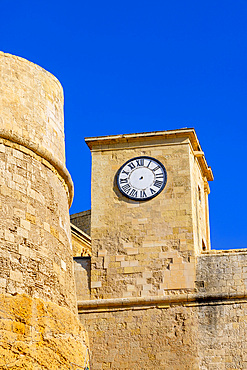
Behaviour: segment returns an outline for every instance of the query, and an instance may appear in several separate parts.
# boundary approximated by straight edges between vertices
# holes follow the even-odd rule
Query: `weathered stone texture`
[[[0,107],[1,111],[0,126],[0,134],[7,132],[31,143],[38,148],[42,147],[52,156],[65,164],[64,124],[63,107],[63,90],[58,80],[51,74],[39,66],[19,57],[0,52]]]
[[[168,305],[162,304],[151,307],[145,304],[139,306],[98,308],[87,310],[80,314],[80,319],[88,331],[92,356],[92,363],[93,369],[101,370],[110,368],[115,370],[120,369],[199,369],[204,370],[247,369],[247,347],[245,339],[247,334],[247,297],[240,299],[210,300],[205,296],[204,301],[188,303],[185,299],[180,305],[172,304]]]
[[[191,195],[192,207],[193,229],[194,244],[196,255],[200,254],[204,250],[211,250],[210,239],[209,220],[208,199],[208,195],[210,191],[207,179],[202,172],[201,168],[197,159],[196,152],[190,151],[189,159],[190,161],[191,183]]]
[[[92,352],[92,368],[95,370],[110,369],[140,369],[144,370],[153,369],[165,369],[182,370],[180,369],[197,370],[199,367],[199,360],[197,356],[197,326],[194,314],[191,308],[176,307],[168,309],[151,308],[147,309],[140,307],[136,309],[120,310],[116,310],[106,312],[88,313],[80,316],[82,322],[88,330]]]
[[[198,347],[198,353],[200,358],[199,369],[204,370],[212,370],[239,369],[237,370],[247,369],[247,346],[246,342],[247,332],[247,298],[244,302],[227,300],[218,305],[212,302],[211,305],[203,305],[199,306],[197,314],[198,316],[198,331],[197,335]]]
[[[0,152],[0,199],[1,203],[0,228],[1,237],[0,242],[1,249],[0,264],[0,278],[7,280],[1,289],[9,294],[25,293],[31,296],[43,298],[74,309],[75,307],[74,282],[72,259],[71,241],[68,212],[68,199],[62,183],[58,176],[36,158],[31,155],[31,150],[28,154],[21,151],[22,147],[15,145],[15,150],[11,142],[0,139],[4,144],[4,151]]]
[[[155,297],[151,299],[143,297],[142,301],[106,300],[101,305],[101,300],[95,301],[79,302],[80,319],[88,331],[92,353],[93,369],[129,369],[133,368],[140,369],[199,369],[204,370],[247,369],[247,348],[245,339],[247,335],[247,250],[235,250],[231,251],[211,251],[197,257],[197,264],[196,285],[199,295],[175,295],[171,296],[171,301],[158,296],[159,302],[154,303]]]
[[[200,292],[215,293],[221,294],[222,293],[236,293],[243,294],[247,293],[247,250],[227,250],[225,251],[211,251],[206,254],[202,255],[197,258],[197,284]]]
[[[91,273],[91,262],[90,257],[75,257],[74,260],[74,268],[76,287],[76,292],[77,300],[79,301],[86,300],[90,299],[90,295]]]
[[[45,302],[40,299],[33,299],[25,295],[19,295],[12,297],[0,295],[0,369],[8,369],[17,370],[21,369],[32,370],[55,370],[62,369],[75,370],[78,368],[74,364],[84,367],[88,362],[88,339],[85,331],[75,315],[68,310],[50,302]]]

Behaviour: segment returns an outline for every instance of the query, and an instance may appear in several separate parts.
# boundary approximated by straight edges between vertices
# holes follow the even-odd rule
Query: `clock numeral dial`
[[[129,182],[128,181],[128,179],[126,178],[124,179],[120,179],[120,184],[125,183]]]
[[[137,197],[137,190],[134,189],[133,188],[129,194],[131,196],[135,198]]]
[[[153,185],[159,188],[161,188],[161,187],[163,183],[162,181],[156,180]]]
[[[162,173],[158,174],[156,174],[156,179],[159,178],[163,178],[164,176],[164,174]]]
[[[135,164],[132,162],[129,164],[128,165],[132,171],[135,167]]]
[[[167,175],[166,170],[162,163],[155,159],[150,157],[141,156],[139,157],[133,158],[125,163],[119,170],[117,176],[117,184],[120,191],[123,195],[130,199],[138,201],[145,201],[150,199],[158,195],[164,188],[166,184],[167,179]]]
[[[138,167],[140,166],[144,166],[144,159],[138,159],[137,158],[136,163]]]
[[[123,186],[122,189],[124,192],[128,194],[130,192],[131,188],[132,187],[128,184],[127,184]]]
[[[160,170],[160,166],[157,166],[151,170],[155,171],[154,172],[158,170],[159,168]]]
[[[145,190],[141,190],[140,193],[140,198],[147,198],[147,194],[146,194]]]

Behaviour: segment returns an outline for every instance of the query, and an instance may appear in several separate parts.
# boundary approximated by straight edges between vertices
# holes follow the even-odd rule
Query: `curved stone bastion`
[[[0,237],[0,369],[63,369],[84,368],[87,358],[87,336],[77,317],[76,299],[72,255],[69,210],[73,196],[73,184],[65,165],[64,120],[63,115],[63,89],[55,77],[40,67],[24,59],[0,52]]]

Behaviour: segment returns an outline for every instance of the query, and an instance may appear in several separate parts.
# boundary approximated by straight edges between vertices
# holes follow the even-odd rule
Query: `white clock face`
[[[131,199],[144,201],[153,198],[161,192],[165,186],[167,181],[167,175],[165,167],[157,160],[150,157],[142,156],[133,158],[125,163],[119,170],[117,174],[117,183],[118,187],[122,194]]]

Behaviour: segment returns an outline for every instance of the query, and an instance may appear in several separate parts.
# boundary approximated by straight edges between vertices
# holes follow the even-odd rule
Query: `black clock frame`
[[[158,195],[159,195],[166,185],[167,183],[167,172],[165,167],[160,161],[155,158],[147,156],[139,156],[130,159],[123,164],[119,169],[117,172],[116,176],[117,184],[119,190],[123,195],[129,199],[137,201],[146,201],[154,198]],[[138,159],[148,159],[156,162],[162,169],[164,173],[164,181],[161,187],[158,191],[158,192],[148,197],[143,198],[137,197],[133,197],[127,194],[123,191],[122,190],[120,186],[119,179],[121,171],[128,163]]]

